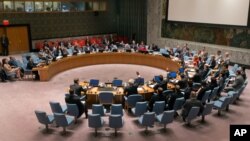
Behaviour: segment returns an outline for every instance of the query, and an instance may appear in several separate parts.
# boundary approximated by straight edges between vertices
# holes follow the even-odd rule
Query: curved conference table
[[[108,53],[102,53],[84,54],[63,58],[55,62],[53,62],[47,66],[32,69],[35,71],[38,71],[40,77],[40,81],[48,81],[54,76],[59,73],[73,68],[99,64],[130,64],[143,65],[157,68],[165,70],[167,67],[171,71],[177,71],[181,67],[180,66],[177,62],[173,61],[169,58],[159,55],[155,55],[136,53],[116,52],[112,52]]]

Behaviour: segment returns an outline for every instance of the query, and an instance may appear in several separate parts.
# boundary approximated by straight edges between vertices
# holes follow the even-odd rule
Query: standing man
[[[8,38],[4,33],[1,38],[1,43],[3,50],[3,54],[4,56],[8,56],[9,52],[8,49],[9,43],[9,39]]]

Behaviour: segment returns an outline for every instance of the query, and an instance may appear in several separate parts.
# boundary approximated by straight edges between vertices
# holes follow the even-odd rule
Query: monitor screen
[[[228,25],[247,26],[249,10],[249,0],[167,0],[169,1],[167,15],[168,21],[190,22],[195,23],[202,23],[217,24]]]

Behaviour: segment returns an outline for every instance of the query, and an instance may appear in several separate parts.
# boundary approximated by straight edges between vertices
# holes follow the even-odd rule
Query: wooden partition
[[[91,65],[102,64],[130,64],[143,65],[157,68],[165,70],[167,67],[171,71],[178,71],[179,67],[180,67],[178,63],[173,61],[169,58],[166,58],[162,56],[157,55],[157,56],[147,54],[133,53],[95,53],[93,54],[86,54],[64,58],[55,62],[54,62],[47,66],[40,68],[36,68],[33,70],[38,70],[40,77],[40,81],[49,81],[52,77],[60,72],[74,68],[79,67]]]

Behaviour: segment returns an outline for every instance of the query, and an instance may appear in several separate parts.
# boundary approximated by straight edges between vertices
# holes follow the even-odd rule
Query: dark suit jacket
[[[188,82],[187,78],[184,78],[178,81],[178,85],[180,86],[180,89],[183,89],[187,87],[187,82]]]
[[[201,102],[202,101],[200,101],[196,99],[195,99],[191,98],[193,99],[188,99],[183,106],[182,115],[185,119],[188,115],[188,114],[190,111],[192,107],[199,107],[200,108],[199,115],[203,110],[204,108]]]
[[[129,95],[135,94],[138,94],[137,89],[138,86],[136,85],[131,85],[133,86],[129,86],[124,89],[124,92],[128,98]]]
[[[70,89],[73,89],[75,94],[76,94],[80,97],[81,96],[81,92],[84,92],[84,89],[82,88],[83,87],[78,84],[72,84],[71,86],[70,84]]]
[[[159,88],[157,87],[161,87],[161,88],[164,90],[162,91],[167,90],[167,82],[169,81],[165,80],[163,80],[159,83],[157,83],[154,87],[155,90]]]
[[[201,75],[198,73],[196,73],[193,77],[193,79],[192,79],[194,83],[201,83],[202,77],[201,79]]]
[[[65,102],[68,104],[76,104],[78,108],[79,112],[79,115],[77,117],[79,118],[84,112],[84,106],[81,101],[79,97],[76,95],[72,95],[74,96],[70,95],[65,97]]]
[[[181,92],[177,92],[177,93],[172,94],[168,103],[168,109],[171,110],[172,110],[176,99],[179,98],[183,97],[183,94]]]
[[[166,103],[166,99],[164,95],[162,94],[155,94],[157,95],[153,94],[149,102],[149,110],[152,111],[154,103],[157,101],[165,101]]]

